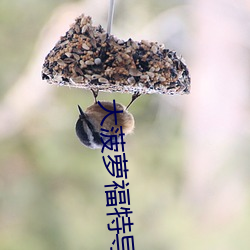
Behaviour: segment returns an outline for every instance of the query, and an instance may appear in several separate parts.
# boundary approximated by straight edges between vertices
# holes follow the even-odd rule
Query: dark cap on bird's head
[[[94,127],[79,105],[78,106],[79,112],[80,114],[75,127],[76,133],[80,141],[86,146],[93,149],[100,148],[102,147],[102,144],[99,133],[96,131],[95,131]]]

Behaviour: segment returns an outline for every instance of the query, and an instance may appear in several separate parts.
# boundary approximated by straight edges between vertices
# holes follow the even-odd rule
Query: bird
[[[114,135],[116,130],[122,127],[122,131],[125,136],[132,133],[134,129],[135,125],[134,117],[128,110],[128,108],[140,94],[135,94],[127,107],[119,103],[107,101],[97,101],[98,91],[91,89],[94,97],[95,102],[84,111],[78,104],[79,116],[75,126],[76,134],[82,144],[87,147],[91,149],[99,149],[103,147],[103,143],[101,139],[101,133],[108,135]],[[117,124],[115,124],[115,118],[114,114],[108,115],[111,113],[107,111],[114,111],[114,103],[117,117]],[[117,135],[119,141],[120,137]],[[114,129],[111,131],[112,126]],[[103,121],[104,117],[106,119]]]

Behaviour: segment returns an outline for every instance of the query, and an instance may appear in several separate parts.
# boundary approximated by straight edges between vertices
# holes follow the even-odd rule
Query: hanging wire
[[[111,34],[113,19],[114,14],[115,0],[110,0],[110,4],[109,9],[108,18],[107,33],[110,35]]]

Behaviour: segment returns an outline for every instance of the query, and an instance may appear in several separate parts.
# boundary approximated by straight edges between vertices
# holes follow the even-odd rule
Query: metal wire
[[[108,20],[107,31],[108,34],[111,34],[113,19],[114,14],[115,0],[110,0],[110,4],[108,16]]]

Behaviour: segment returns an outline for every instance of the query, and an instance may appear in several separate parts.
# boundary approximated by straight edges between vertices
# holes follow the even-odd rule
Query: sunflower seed
[[[66,51],[65,55],[70,58],[72,54],[73,53],[67,52]]]
[[[80,33],[80,29],[79,25],[75,25],[75,30],[78,35]]]
[[[129,84],[135,84],[136,82],[134,77],[129,77],[127,81],[128,81]]]
[[[72,54],[77,61],[81,60],[80,59],[80,56],[77,54],[74,53]]]
[[[66,66],[67,64],[61,59],[60,59],[57,61],[60,66]]]
[[[155,54],[156,54],[158,50],[157,46],[153,45],[151,48],[151,51]]]
[[[92,75],[91,79],[92,77],[93,81],[94,79],[98,79],[102,76],[101,75],[96,74]]]
[[[69,64],[76,61],[74,60],[76,59],[70,58],[66,58],[62,61],[64,61],[64,63]]]
[[[140,42],[148,47],[150,47],[150,42],[146,40],[143,40]]]
[[[94,62],[90,60],[88,60],[84,62],[86,63],[84,64],[89,65],[94,65]]]
[[[78,76],[76,77],[72,77],[73,82],[78,83],[82,83],[84,79],[82,76]]]
[[[83,72],[79,67],[75,66],[74,68],[75,72],[79,74],[79,75],[83,75]]]
[[[110,82],[105,78],[102,77],[98,79],[99,82],[104,84],[108,84]]]
[[[90,48],[87,44],[83,43],[82,46],[83,49],[85,50],[89,50]]]
[[[140,71],[134,68],[130,68],[129,70],[129,74],[132,76],[141,76],[142,74]]]
[[[154,73],[149,71],[148,70],[147,74],[152,80],[154,77]]]
[[[140,78],[140,80],[145,81],[149,81],[149,76],[147,75],[142,75]]]

